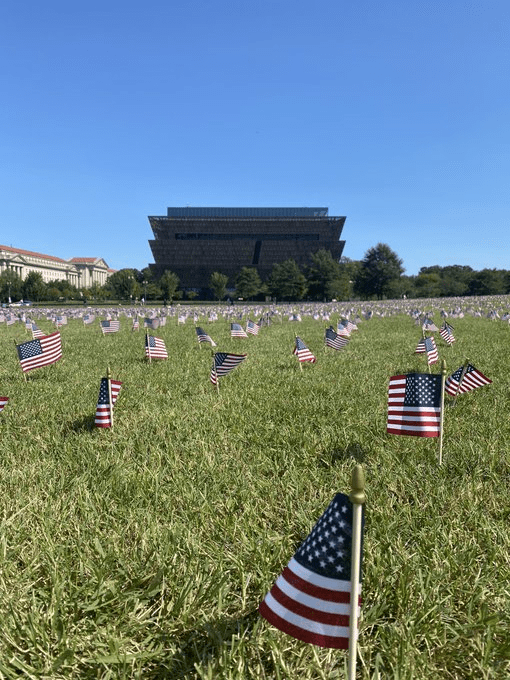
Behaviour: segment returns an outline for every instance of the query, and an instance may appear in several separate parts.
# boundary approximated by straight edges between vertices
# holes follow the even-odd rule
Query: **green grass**
[[[456,408],[445,408],[444,465],[437,465],[438,440],[385,434],[388,380],[393,374],[427,370],[424,357],[413,353],[421,332],[406,315],[364,321],[341,352],[324,351],[324,323],[305,317],[302,323],[275,323],[247,340],[230,339],[227,321],[203,325],[223,351],[247,352],[248,359],[220,382],[219,396],[210,383],[211,351],[197,343],[193,323],[177,326],[174,320],[153,334],[165,338],[170,360],[145,362],[143,332],[133,334],[125,318],[118,334],[102,336],[99,329],[72,320],[63,330],[64,357],[58,364],[30,372],[25,383],[12,342],[29,340],[22,326],[0,327],[0,393],[11,398],[0,418],[0,678],[73,678],[344,679],[347,653],[305,645],[271,627],[257,612],[258,605],[337,491],[348,493],[354,463],[364,464],[367,498],[363,566],[363,602],[359,642],[358,678],[503,680],[510,674],[510,502],[508,324],[470,317],[453,321],[457,342],[449,349],[437,335],[437,343],[450,373],[468,359],[494,383],[459,398]],[[114,430],[95,429],[93,422],[100,381],[108,365],[123,386],[116,405]],[[296,331],[317,355],[317,364],[300,367],[291,351]],[[51,332],[50,322],[40,321],[41,329]]]

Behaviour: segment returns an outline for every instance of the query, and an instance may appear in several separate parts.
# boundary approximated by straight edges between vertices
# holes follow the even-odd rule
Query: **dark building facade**
[[[149,221],[155,238],[149,242],[155,262],[149,266],[157,278],[167,270],[177,273],[183,288],[208,288],[211,274],[216,271],[227,275],[231,286],[240,268],[245,266],[257,268],[262,281],[270,274],[274,264],[290,259],[295,260],[300,266],[310,264],[310,254],[320,249],[329,249],[335,259],[340,259],[345,243],[340,237],[346,218],[329,216],[327,208],[183,208],[169,207],[166,216],[149,216]]]

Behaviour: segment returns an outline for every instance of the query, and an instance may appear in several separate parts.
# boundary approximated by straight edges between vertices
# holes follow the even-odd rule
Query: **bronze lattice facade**
[[[216,271],[228,275],[230,285],[239,271],[243,266],[256,267],[262,280],[266,280],[275,264],[292,258],[301,266],[310,264],[310,254],[320,249],[329,249],[335,259],[340,259],[345,243],[340,238],[346,217],[328,216],[328,208],[204,208],[168,208],[166,216],[148,217],[155,238],[149,242],[155,262],[150,266],[155,276],[160,277],[166,269],[175,272],[179,277],[183,288],[203,289],[208,287],[211,274]]]

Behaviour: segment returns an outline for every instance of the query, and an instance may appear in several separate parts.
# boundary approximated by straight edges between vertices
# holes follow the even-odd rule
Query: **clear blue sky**
[[[167,206],[328,206],[331,215],[346,215],[344,255],[356,260],[380,241],[388,243],[403,260],[408,274],[416,274],[421,266],[457,264],[510,269],[510,0],[314,0],[145,0],[92,0],[88,2],[4,0],[0,14],[0,243],[62,257],[103,257],[112,268],[142,268],[154,260],[147,241],[152,237],[147,215],[165,215]]]

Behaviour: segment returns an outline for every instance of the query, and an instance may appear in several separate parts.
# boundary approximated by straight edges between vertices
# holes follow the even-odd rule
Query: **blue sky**
[[[356,260],[380,241],[387,243],[402,257],[408,274],[417,274],[421,266],[457,264],[510,269],[510,240],[506,232],[510,213],[510,2],[506,0],[436,0],[412,2],[405,0],[291,0],[204,0],[45,2],[5,0],[0,15],[0,99],[0,243],[62,257],[103,257],[112,268],[142,268],[154,260],[147,241],[153,237],[147,215],[165,215],[167,206],[328,206],[331,215],[346,215],[344,255]]]

